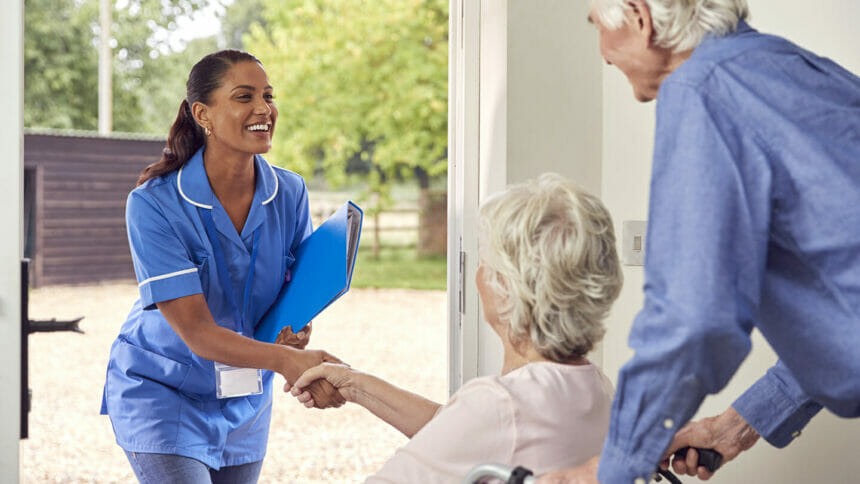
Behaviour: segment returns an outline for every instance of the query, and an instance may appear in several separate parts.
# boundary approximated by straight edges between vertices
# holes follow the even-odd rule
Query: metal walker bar
[[[531,471],[521,466],[514,468],[508,466],[497,464],[482,464],[474,467],[467,475],[462,484],[477,484],[481,479],[488,478],[496,478],[500,479],[507,484],[534,484],[537,480]]]

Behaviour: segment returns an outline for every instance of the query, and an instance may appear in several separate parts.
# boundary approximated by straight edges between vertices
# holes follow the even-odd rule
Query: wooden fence
[[[419,235],[419,211],[417,207],[400,207],[385,210],[376,216],[366,214],[363,222],[361,240],[363,249],[370,248],[377,235],[381,245],[387,247],[397,247],[416,246]],[[316,227],[329,216],[333,209],[324,204],[317,207],[311,202],[312,218]]]
[[[385,210],[374,216],[366,212],[362,232],[362,246],[364,250],[371,249],[376,253],[380,247],[402,247],[407,246],[416,247],[419,255],[445,255],[447,240],[447,196],[444,190],[423,190],[418,192],[418,199],[406,200],[399,200],[397,206]],[[349,193],[312,192],[310,200],[313,220],[315,228],[332,213],[340,207],[344,199],[349,197]]]

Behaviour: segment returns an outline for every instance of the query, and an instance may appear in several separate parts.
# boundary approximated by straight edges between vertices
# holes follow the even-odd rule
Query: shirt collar
[[[204,145],[179,169],[177,176],[177,188],[183,200],[198,207],[211,210],[214,204],[215,196],[210,186],[203,161]],[[278,179],[272,166],[260,155],[255,155],[254,159],[256,171],[255,203],[265,205],[273,201],[278,192]]]
[[[710,44],[719,39],[727,37],[743,35],[755,31],[744,19],[739,19],[735,30],[731,32],[722,35],[718,35],[713,33],[707,33],[703,39],[694,50],[707,50]]]

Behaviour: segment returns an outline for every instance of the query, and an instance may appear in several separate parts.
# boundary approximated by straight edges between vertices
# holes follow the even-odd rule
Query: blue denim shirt
[[[693,416],[705,396],[722,390],[750,350],[750,331],[758,327],[781,360],[733,404],[736,410],[772,444],[783,447],[823,406],[841,417],[860,417],[860,79],[828,59],[814,55],[779,37],[762,35],[741,21],[736,32],[722,37],[708,36],[694,51],[690,58],[662,83],[657,100],[657,117],[645,266],[645,304],[634,323],[628,342],[636,353],[620,372],[608,437],[603,450],[598,477],[603,484],[629,484],[652,473],[676,431]]]

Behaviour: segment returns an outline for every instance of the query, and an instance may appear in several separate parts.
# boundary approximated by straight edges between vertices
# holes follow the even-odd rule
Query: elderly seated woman
[[[292,386],[291,392],[308,407],[315,405],[310,394],[304,390],[311,382],[323,378],[335,386],[346,400],[360,405],[411,438],[367,483],[391,482],[402,483],[460,482],[474,465],[487,462],[525,466],[538,473],[579,465],[599,453],[607,433],[613,389],[609,379],[585,357],[605,332],[602,322],[620,290],[622,281],[611,217],[600,201],[559,176],[548,174],[523,184],[515,185],[487,200],[481,207],[480,264],[475,277],[485,320],[499,337],[505,350],[501,376],[475,378],[464,385],[444,406],[394,386],[381,379],[346,366],[327,363],[307,370]]]

